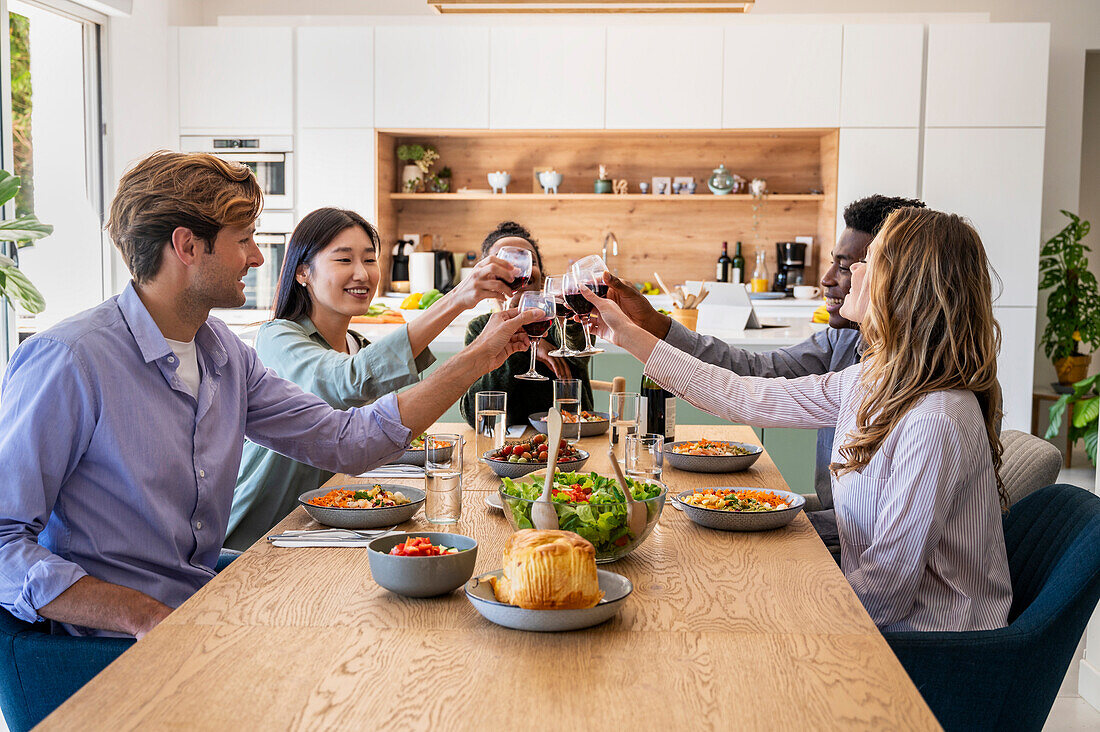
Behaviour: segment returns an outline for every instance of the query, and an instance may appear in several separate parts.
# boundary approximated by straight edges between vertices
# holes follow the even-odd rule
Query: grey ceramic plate
[[[425,467],[425,459],[426,451],[424,447],[417,449],[408,449],[399,457],[391,461],[391,464],[405,464]],[[441,460],[448,456],[451,448],[444,448],[433,451],[433,455],[438,454]]]
[[[723,456],[699,456],[679,454],[673,451],[676,446],[684,445],[694,441],[681,441],[667,444],[664,449],[664,457],[670,466],[680,470],[703,473],[723,473],[736,472],[748,469],[758,460],[763,451],[760,446],[732,441],[720,441],[729,444],[754,451],[747,455]]]
[[[364,529],[390,527],[408,520],[416,513],[424,502],[426,496],[423,490],[405,485],[367,483],[332,486],[305,492],[299,497],[299,501],[309,515],[321,524],[335,528]],[[392,492],[399,491],[411,500],[409,504],[391,507],[361,509],[357,508],[337,508],[316,506],[307,502],[312,498],[323,496],[333,489],[361,490],[378,484],[384,489]]]
[[[372,576],[379,585],[395,593],[411,597],[432,597],[451,592],[460,587],[471,577],[476,561],[478,543],[465,535],[434,532],[409,532],[389,535],[376,539],[368,545],[368,557]],[[437,546],[453,547],[462,550],[455,554],[438,556],[416,557],[395,556],[388,553],[392,548],[410,537],[427,537]]]
[[[482,455],[484,461],[499,477],[518,478],[545,467],[545,463],[534,462],[524,463],[513,463],[503,460],[492,460],[487,456],[493,451],[488,451]],[[581,459],[569,461],[559,461],[556,468],[562,472],[574,472],[580,470],[589,458],[589,453],[578,448],[577,452]]]
[[[633,589],[632,584],[626,577],[606,570],[597,570],[599,586],[605,597],[593,608],[574,610],[530,610],[498,602],[488,580],[490,576],[502,577],[503,569],[470,579],[466,584],[465,592],[468,599],[482,616],[494,623],[513,629],[540,632],[570,631],[589,627],[602,623],[614,616]]]
[[[673,503],[683,510],[690,520],[700,525],[710,528],[729,531],[758,531],[774,529],[789,524],[805,506],[805,498],[801,495],[786,491],[741,487],[723,487],[715,488],[725,490],[734,489],[758,490],[780,496],[792,507],[775,511],[761,512],[737,512],[699,507],[683,502],[684,498],[695,491],[689,490],[681,492],[673,498]]]
[[[772,300],[783,299],[787,297],[786,293],[778,292],[757,292],[755,293],[750,293],[750,299],[759,300]]]
[[[580,437],[598,436],[605,433],[609,430],[610,422],[607,413],[601,412],[592,412],[603,417],[603,420],[598,422],[581,422]],[[529,415],[529,422],[535,430],[542,434],[547,434],[547,428],[545,420],[547,412],[543,411]]]
[[[487,495],[484,500],[486,505],[491,508],[496,510],[503,511],[503,504],[499,492],[494,492]]]

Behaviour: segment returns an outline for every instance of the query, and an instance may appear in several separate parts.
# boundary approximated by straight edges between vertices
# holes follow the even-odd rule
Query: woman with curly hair
[[[1001,331],[993,315],[988,259],[977,232],[959,216],[925,209],[903,208],[892,213],[869,246],[867,263],[852,265],[852,287],[840,314],[860,324],[866,347],[862,362],[839,372],[791,379],[748,377],[699,361],[633,324],[612,301],[587,295],[597,306],[604,335],[645,362],[645,373],[665,388],[715,415],[759,427],[836,428],[831,468],[843,572],[877,626],[886,631],[968,631],[1005,627],[1011,602],[1011,586],[1001,521],[1005,495],[999,474],[1002,450],[997,430],[1001,414],[1001,393],[996,374]]]

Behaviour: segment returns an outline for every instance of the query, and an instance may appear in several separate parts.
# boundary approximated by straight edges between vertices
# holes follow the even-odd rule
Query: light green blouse
[[[261,326],[254,346],[262,363],[281,377],[289,380],[338,409],[362,406],[402,387],[419,382],[419,374],[436,360],[428,348],[414,358],[406,326],[372,344],[353,331],[352,336],[359,342],[360,350],[353,356],[333,350],[307,316],[298,321],[275,319]],[[273,526],[295,508],[300,494],[319,487],[334,474],[299,462],[246,440],[243,453],[224,547],[244,550],[268,533]]]

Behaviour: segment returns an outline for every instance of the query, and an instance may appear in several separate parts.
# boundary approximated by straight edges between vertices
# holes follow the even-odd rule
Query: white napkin
[[[516,438],[521,437],[525,431],[527,426],[525,425],[513,425],[506,428],[506,436]]]

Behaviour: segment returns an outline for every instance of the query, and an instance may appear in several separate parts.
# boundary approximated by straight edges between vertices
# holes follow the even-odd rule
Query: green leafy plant
[[[1087,253],[1092,250],[1082,241],[1090,229],[1090,223],[1063,209],[1061,213],[1071,220],[1064,228],[1043,245],[1040,258],[1041,290],[1050,289],[1046,311],[1048,322],[1041,338],[1046,355],[1055,360],[1072,356],[1088,355],[1079,350],[1083,343],[1095,350],[1100,344],[1100,293],[1095,276],[1089,271]]]
[[[16,303],[32,314],[41,313],[45,307],[45,300],[39,291],[19,268],[16,258],[0,253],[0,294],[11,303]],[[0,221],[0,242],[14,242],[16,257],[18,250],[32,245],[32,242],[47,236],[53,232],[53,226],[41,223],[34,215],[23,215],[10,220]],[[21,186],[20,179],[6,171],[0,170],[0,207],[18,195]]]
[[[400,160],[416,164],[424,174],[428,173],[432,165],[439,159],[439,155],[433,147],[410,144],[397,146],[397,156]]]
[[[1068,407],[1073,404],[1072,420],[1068,426],[1068,435],[1071,446],[1079,439],[1083,439],[1088,457],[1094,466],[1096,462],[1098,437],[1098,424],[1100,424],[1100,392],[1097,387],[1100,382],[1100,374],[1083,379],[1075,383],[1073,393],[1063,395],[1050,407],[1050,424],[1045,435],[1046,439],[1052,439],[1060,432],[1064,415]]]

